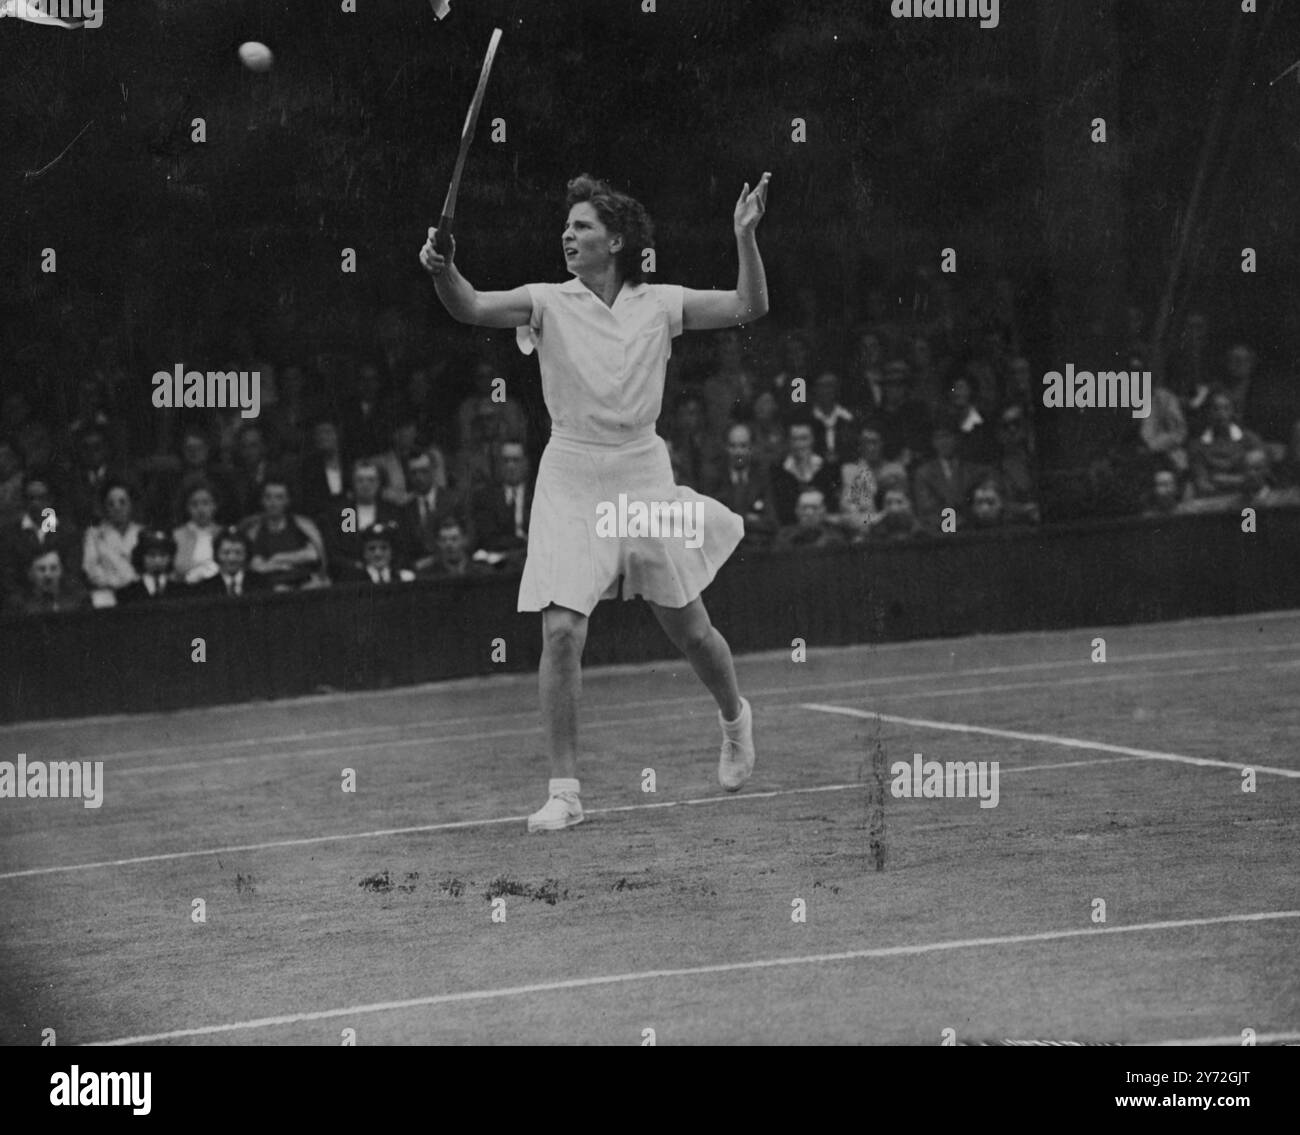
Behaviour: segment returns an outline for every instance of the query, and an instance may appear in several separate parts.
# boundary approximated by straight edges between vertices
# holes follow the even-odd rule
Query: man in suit
[[[173,598],[182,595],[186,589],[183,583],[173,578],[172,572],[177,546],[172,536],[161,530],[151,530],[141,534],[132,552],[132,563],[139,578],[116,591],[117,603],[122,604],[165,598]]]
[[[708,482],[704,493],[744,518],[744,546],[768,547],[778,527],[773,497],[770,470],[753,462],[752,432],[749,426],[737,423],[727,431],[727,467]]]
[[[88,596],[75,577],[65,573],[62,563],[61,554],[57,548],[51,546],[44,549],[38,548],[31,555],[25,573],[27,583],[26,587],[9,595],[5,601],[4,612],[11,615],[32,615],[81,609],[88,606]]]
[[[919,467],[915,475],[914,495],[917,518],[926,529],[933,533],[943,532],[943,512],[952,508],[956,523],[961,526],[968,518],[968,505],[976,485],[988,475],[989,469],[974,464],[958,455],[959,424],[954,417],[948,416],[941,419],[932,432],[931,438],[936,456]]]
[[[457,492],[437,484],[435,465],[431,454],[426,450],[419,450],[406,460],[406,483],[411,496],[402,510],[401,522],[406,544],[405,556],[417,573],[424,573],[432,567],[437,557],[438,529],[444,519],[456,518],[466,530],[469,526],[463,500]]]
[[[474,498],[473,521],[476,547],[497,562],[505,561],[507,567],[521,565],[526,553],[529,518],[532,501],[532,487],[529,481],[529,464],[523,442],[508,440],[498,443],[492,483],[479,489]]]
[[[75,576],[81,563],[82,535],[70,516],[56,510],[56,500],[47,474],[29,471],[23,482],[23,513],[0,532],[0,591],[19,591],[27,583],[27,567],[37,553],[55,550],[60,553],[60,565]]]
[[[218,574],[191,587],[188,594],[195,596],[226,595],[236,598],[249,593],[269,590],[272,585],[266,576],[247,570],[249,555],[248,538],[238,529],[233,527],[223,530],[215,539],[215,556],[219,569]]]

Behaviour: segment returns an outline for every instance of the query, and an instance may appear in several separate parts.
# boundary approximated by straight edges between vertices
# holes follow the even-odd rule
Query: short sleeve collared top
[[[677,285],[625,284],[612,306],[608,306],[577,278],[562,284],[527,284],[534,307],[530,323],[517,329],[519,347],[526,355],[538,348],[543,394],[555,435],[605,444],[618,444],[649,433],[660,415],[667,362],[671,354],[671,339],[682,333],[684,288]]]

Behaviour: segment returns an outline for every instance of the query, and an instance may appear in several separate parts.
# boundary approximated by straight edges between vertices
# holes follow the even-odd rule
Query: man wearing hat
[[[132,564],[139,578],[116,591],[117,603],[129,603],[145,600],[177,597],[184,593],[185,585],[172,577],[177,544],[171,535],[161,530],[150,530],[141,534],[132,553]]]
[[[361,535],[364,568],[346,567],[338,578],[338,582],[368,582],[374,584],[405,583],[415,580],[415,575],[411,570],[393,567],[394,545],[400,534],[396,525],[376,522],[364,529]]]

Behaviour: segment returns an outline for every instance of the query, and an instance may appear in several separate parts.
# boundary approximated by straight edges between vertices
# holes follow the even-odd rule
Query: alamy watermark
[[[675,537],[684,539],[686,548],[699,549],[703,543],[703,521],[704,501],[655,501],[629,500],[627,494],[620,492],[617,503],[602,500],[597,505],[596,535],[602,538]]]
[[[896,761],[891,766],[891,794],[896,798],[979,798],[981,808],[992,808],[998,805],[1000,768],[998,761],[951,761],[923,760],[922,753],[915,753],[912,762]]]
[[[192,371],[186,372],[182,364],[177,363],[171,372],[158,370],[152,377],[153,387],[152,404],[158,408],[192,408],[215,409],[240,408],[242,418],[257,418],[260,413],[260,371]]]
[[[25,753],[18,753],[16,762],[0,761],[0,798],[81,798],[86,809],[98,809],[103,799],[103,762],[78,761],[28,762]]]
[[[103,24],[103,0],[3,0],[0,4],[0,18],[11,17],[39,23],[52,23],[71,20],[81,21],[80,25],[64,25],[98,29]]]
[[[999,0],[892,0],[891,13],[894,18],[955,18],[978,17],[982,29],[993,29],[999,25]]]
[[[51,1074],[50,1104],[54,1106],[130,1106],[134,1115],[148,1115],[151,1110],[151,1072],[80,1072],[80,1065],[72,1064],[69,1071]]]
[[[1043,405],[1048,408],[1130,408],[1134,419],[1144,419],[1150,417],[1152,398],[1152,379],[1150,371],[1103,371],[1095,373],[1078,369],[1071,363],[1066,365],[1065,372],[1050,371],[1043,375]]]

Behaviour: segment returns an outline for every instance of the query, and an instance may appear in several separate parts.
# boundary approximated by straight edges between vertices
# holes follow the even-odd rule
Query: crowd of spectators
[[[249,420],[238,410],[151,410],[144,430],[127,410],[148,396],[103,372],[79,380],[65,422],[52,421],[23,390],[9,390],[0,406],[0,588],[6,613],[30,613],[203,595],[401,582],[518,570],[526,553],[535,463],[546,429],[517,397],[503,397],[496,366],[485,358],[467,361],[460,400],[441,395],[447,367],[355,359],[328,384],[303,363],[259,363],[263,412]],[[973,335],[954,333],[951,320],[903,327],[882,321],[831,334],[814,325],[778,332],[729,331],[675,340],[660,424],[678,481],[716,499],[745,519],[744,553],[879,544],[1037,524],[1043,512],[1035,429],[1040,392],[1010,317]],[[1249,346],[1235,344],[1216,368],[1195,315],[1153,392],[1153,408],[1109,458],[1147,490],[1140,506],[1149,516],[1300,502],[1300,420],[1282,437],[1249,416],[1257,359]]]

